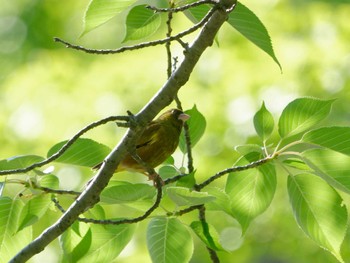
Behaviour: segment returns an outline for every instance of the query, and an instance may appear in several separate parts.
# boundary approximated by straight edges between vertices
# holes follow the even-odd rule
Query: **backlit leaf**
[[[179,220],[175,218],[158,217],[152,219],[149,224],[147,230],[147,244],[148,250],[153,263],[185,263],[189,262],[193,252],[193,243],[191,234],[188,230]]]
[[[340,262],[344,262],[340,254],[340,248],[346,233],[347,225],[347,211],[342,199],[338,193],[330,186],[320,178],[310,174],[301,174],[288,177],[288,192],[294,215],[297,222],[304,232],[321,247],[331,252]]]

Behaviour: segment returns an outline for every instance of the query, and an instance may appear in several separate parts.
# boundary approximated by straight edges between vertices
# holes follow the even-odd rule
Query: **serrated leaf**
[[[8,197],[0,197],[0,253],[2,262],[7,262],[15,255],[25,246],[32,241],[32,228],[30,227],[26,228],[21,231],[17,232],[18,226],[19,215],[22,208],[23,208],[23,204],[21,200],[13,200]]]
[[[191,146],[192,148],[196,145],[203,135],[206,127],[206,121],[204,115],[200,113],[195,104],[191,110],[188,110],[184,112],[189,115],[190,115],[190,117],[186,122],[189,128],[191,142]],[[187,152],[186,145],[186,141],[184,133],[184,131],[183,130],[180,136],[179,147],[182,152],[185,153]]]
[[[149,36],[153,34],[157,31],[161,24],[161,18],[160,14],[153,11],[145,7],[148,5],[137,5],[130,10],[127,16],[126,23],[126,34],[124,39],[122,42],[133,40],[137,40],[142,39]]]
[[[315,144],[341,153],[345,154],[350,156],[350,127],[324,127],[318,129],[312,130],[308,132],[302,137],[302,141],[309,143]]]
[[[58,162],[75,165],[83,166],[92,167],[98,163],[102,162],[105,157],[110,153],[111,149],[108,147],[93,140],[84,138],[79,138],[76,142],[57,159],[54,161]],[[48,152],[47,156],[50,157],[61,149],[63,145],[65,145],[67,141],[63,141],[53,146]]]
[[[179,187],[175,186],[177,187],[168,187],[167,189],[167,193],[171,200],[174,202],[179,206],[190,206],[203,204],[209,202],[215,201],[215,197],[208,194],[209,193],[203,192],[192,191],[188,188],[184,187]]]
[[[208,247],[216,251],[220,251],[224,250],[220,244],[219,241],[219,236],[217,232],[213,226],[203,221],[193,221],[190,225],[190,226],[195,233],[206,245]]]
[[[327,117],[331,109],[332,104],[335,100],[322,100],[314,98],[300,98],[293,101],[287,105],[283,111],[279,120],[279,135],[283,138],[298,134],[302,132],[306,131],[314,126]]]
[[[134,224],[110,225],[102,225],[92,224],[90,228],[92,235],[91,245],[88,251],[82,259],[82,261],[89,262],[113,262],[117,257],[120,253],[130,241],[135,231],[136,225]]]
[[[100,196],[101,201],[106,203],[113,204],[120,204],[138,201],[138,200],[153,199],[156,192],[154,187],[147,184],[137,184],[125,183],[125,184],[108,187],[103,190]]]
[[[312,149],[314,150],[309,150],[302,153],[303,160],[312,170],[313,168],[314,173],[323,179],[329,184],[338,189],[350,195],[350,157],[346,155],[333,151],[326,149]]]
[[[191,235],[187,229],[179,220],[175,218],[158,217],[152,219],[149,224],[147,230],[147,244],[148,250],[152,260],[152,262],[157,263],[185,263],[189,262],[193,252],[193,243]]]
[[[230,174],[227,179],[225,190],[230,198],[231,215],[237,219],[241,226],[243,234],[246,231],[251,221],[266,210],[272,201],[276,188],[277,181],[276,180],[276,173],[273,165],[268,163],[261,166],[243,171]],[[260,159],[261,155],[253,152],[239,159],[235,165],[238,166],[245,165],[253,161]]]
[[[43,161],[45,158],[35,155],[20,155],[22,156],[17,156],[11,157],[7,159],[0,160],[0,170],[7,170],[24,168],[29,166],[35,163]]]
[[[282,71],[282,68],[274,52],[269,34],[263,23],[260,20],[252,11],[238,1],[235,8],[229,15],[227,22],[245,37],[269,55],[277,64]]]
[[[347,211],[342,199],[338,193],[334,189],[321,179],[310,174],[306,174],[306,173],[288,177],[288,192],[294,215],[297,222],[304,232],[321,247],[331,252],[340,262],[344,262],[340,254],[340,248],[346,233],[347,225]]]
[[[91,0],[85,13],[84,18],[84,27],[81,36],[85,34],[99,26],[105,23],[114,17],[118,14],[130,7],[137,0]]]
[[[34,197],[27,202],[21,210],[19,214],[19,219],[17,232],[35,223],[41,218],[42,218],[50,206],[51,204],[51,196],[46,194],[42,195],[39,195]]]
[[[254,126],[257,133],[263,141],[264,141],[269,138],[273,130],[274,126],[274,120],[272,115],[266,108],[264,102],[263,102],[261,107],[259,111],[254,115]]]

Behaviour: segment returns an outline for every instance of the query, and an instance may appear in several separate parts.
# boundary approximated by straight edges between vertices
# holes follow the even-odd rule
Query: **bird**
[[[136,143],[136,154],[148,167],[155,168],[166,160],[170,156],[171,156],[178,146],[180,136],[183,125],[191,116],[176,108],[174,108],[164,112],[156,119],[150,122],[145,128]],[[114,173],[124,171],[137,172],[142,173],[148,176],[150,180],[155,180],[155,175],[148,174],[148,168],[134,159],[132,155],[128,153],[119,164]],[[103,165],[100,163],[93,167],[93,169],[98,169]]]

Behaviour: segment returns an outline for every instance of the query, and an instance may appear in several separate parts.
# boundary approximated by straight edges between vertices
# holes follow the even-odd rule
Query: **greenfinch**
[[[152,121],[148,124],[138,140],[136,146],[136,153],[149,167],[154,168],[164,162],[177,148],[181,131],[184,123],[190,116],[177,109],[170,109],[162,114],[156,119]],[[121,162],[115,172],[125,171],[138,172],[147,174],[147,170],[143,165],[139,163],[128,153]],[[92,168],[97,169],[103,164],[101,162]],[[151,174],[147,176],[151,178]]]

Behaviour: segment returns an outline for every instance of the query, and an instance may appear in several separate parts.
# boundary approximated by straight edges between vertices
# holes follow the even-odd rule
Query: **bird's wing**
[[[161,126],[160,124],[155,122],[151,122],[146,128],[142,134],[137,142],[136,148],[138,149],[148,145],[152,144],[156,138],[159,130],[160,130]]]

